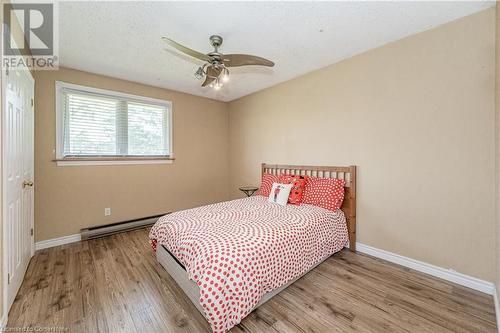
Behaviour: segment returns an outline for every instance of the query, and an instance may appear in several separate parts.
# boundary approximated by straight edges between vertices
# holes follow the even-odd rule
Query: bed
[[[225,332],[240,322],[244,317],[332,255],[346,246],[355,251],[356,215],[356,167],[271,165],[262,163],[261,173],[305,175],[326,178],[339,178],[345,180],[345,197],[340,210],[332,211],[310,205],[288,205],[284,206],[268,203],[266,197],[258,196],[228,201],[173,213],[160,218],[151,230],[150,237],[156,250],[157,260],[164,267],[210,324],[214,332]]]

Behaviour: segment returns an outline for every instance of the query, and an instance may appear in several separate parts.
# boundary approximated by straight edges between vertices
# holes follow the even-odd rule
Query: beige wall
[[[495,56],[496,64],[495,77],[496,81],[495,94],[495,131],[496,135],[495,140],[496,147],[495,162],[496,165],[495,172],[496,177],[495,182],[496,187],[495,192],[496,214],[496,256],[495,260],[496,272],[496,281],[497,293],[500,299],[500,7],[497,3],[496,12],[496,18],[495,22],[496,24],[496,51]],[[496,324],[499,326],[500,322]]]
[[[359,166],[358,238],[360,242],[490,280],[494,278],[493,252],[494,237],[492,192],[493,162],[493,37],[494,12],[489,10],[366,53],[322,70],[230,103],[231,197],[238,197],[238,185],[258,183],[259,162],[319,164],[355,164]],[[36,241],[77,233],[80,228],[173,210],[226,199],[228,147],[228,110],[225,104],[171,91],[62,68],[59,72],[36,72]],[[172,165],[76,167],[56,167],[52,161],[55,142],[54,80],[64,81],[171,100],[174,104],[174,147],[177,159]],[[497,125],[500,118],[500,84],[496,84]],[[497,248],[497,286],[500,286],[500,244]],[[112,206],[113,214],[110,218],[103,217],[103,207]],[[497,14],[497,44],[500,43],[500,24]],[[500,240],[500,218],[497,218],[497,239]],[[290,131],[291,126],[299,127],[299,131]],[[496,77],[500,83],[500,72],[498,67]]]
[[[168,212],[228,199],[228,104],[209,99],[64,68],[57,71],[36,71],[35,102],[35,237],[37,241],[79,233],[81,228]],[[59,167],[53,162],[55,145],[55,80],[173,101],[173,149],[176,159],[171,165],[136,165]],[[104,207],[112,207],[111,217],[104,217]]]
[[[355,165],[359,166],[358,191],[358,242],[494,282],[495,210],[494,194],[495,158],[494,136],[495,42],[495,10],[491,9],[387,45],[230,103],[230,188],[232,197],[241,196],[236,187],[258,183],[261,162],[315,165]]]
[[[494,255],[494,181],[494,83],[495,11],[491,9],[396,42],[227,104],[176,92],[68,69],[36,72],[35,166],[36,241],[78,233],[81,228],[192,207],[229,198],[241,196],[237,186],[258,183],[260,162],[343,165],[356,164],[359,168],[358,203],[358,240],[363,243],[491,281],[495,278]],[[54,164],[55,131],[54,84],[57,80],[171,100],[174,106],[174,150],[177,160],[171,165],[145,165],[58,167]],[[112,217],[104,217],[104,207],[112,207]]]

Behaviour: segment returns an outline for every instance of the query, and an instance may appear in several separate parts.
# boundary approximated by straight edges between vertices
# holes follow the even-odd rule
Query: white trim
[[[81,235],[79,234],[75,234],[71,235],[61,237],[45,240],[37,242],[36,241],[35,247],[37,251],[39,250],[66,244],[77,242],[81,240]]]
[[[2,196],[1,194],[2,200],[1,212],[2,220],[2,290],[3,297],[2,302],[3,307],[2,320],[7,317],[9,312],[8,299],[8,257],[7,234],[6,201],[6,180],[5,134],[5,116],[6,110],[5,106],[6,100],[6,87],[7,77],[6,70],[2,68],[1,93],[2,94],[0,107],[1,113],[0,119],[1,125],[1,160],[2,168],[1,172],[2,178],[1,184]]]
[[[132,101],[158,105],[159,106],[166,106],[171,109],[172,104],[170,101],[148,97],[137,95],[120,92],[112,90],[109,90],[92,87],[81,85],[69,83],[61,81],[56,81],[56,89],[60,89],[64,88],[96,94],[121,98],[127,99]]]
[[[4,313],[1,318],[0,321],[0,332],[4,332],[8,321],[8,313]]]
[[[490,295],[494,295],[495,291],[495,285],[491,282],[486,281],[457,272],[451,269],[445,269],[437,266],[413,259],[397,254],[376,248],[357,242],[356,245],[356,250],[363,253],[403,266],[452,282],[469,288],[483,292]]]
[[[86,166],[93,165],[91,166],[113,165],[122,165],[155,164],[172,164],[174,160],[136,160],[104,161],[83,161],[74,160],[70,161],[56,161],[57,166]]]
[[[480,291],[493,296],[494,300],[497,323],[500,323],[500,308],[498,296],[496,288],[493,283],[469,276],[452,270],[448,270],[440,267],[416,260],[383,250],[376,248],[357,242],[356,247],[357,251],[406,267],[452,282],[476,290]],[[57,246],[81,241],[81,234],[74,234],[72,235],[41,241],[35,244],[36,250],[44,249]],[[498,332],[500,333],[500,325],[498,325]],[[5,318],[1,319],[0,324],[1,324]]]
[[[476,290],[480,291],[493,296],[494,298],[497,320],[499,323],[500,309],[499,301],[495,286],[493,283],[469,276],[452,270],[446,269],[433,265],[373,247],[357,242],[356,247],[357,251],[406,267],[461,285]],[[38,250],[81,241],[81,234],[70,235],[36,242],[35,247]],[[499,333],[500,333],[500,324],[499,326]]]
[[[124,99],[134,102],[145,103],[160,106],[166,109],[167,124],[164,130],[168,131],[168,156],[173,158],[173,129],[172,124],[173,105],[171,101],[153,98],[114,91],[69,83],[61,81],[56,81],[55,86],[56,137],[55,157],[59,160],[64,158],[63,149],[64,138],[63,135],[63,109],[61,96],[64,89],[69,89],[86,93],[96,94],[108,97]],[[134,160],[136,161],[106,161],[104,164],[102,161],[62,162],[57,164],[58,166],[79,165],[105,165],[128,164],[169,164],[173,162],[152,162],[148,160],[142,161]]]
[[[494,301],[496,318],[497,328],[498,333],[500,333],[500,308],[498,296],[498,291],[495,285],[494,289],[494,293],[493,295]]]

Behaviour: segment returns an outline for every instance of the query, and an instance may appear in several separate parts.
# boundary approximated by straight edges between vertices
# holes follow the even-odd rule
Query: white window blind
[[[58,87],[59,111],[59,122],[62,147],[58,147],[60,157],[165,157],[169,157],[171,153],[170,130],[170,102],[154,100],[141,97],[83,87],[76,89],[73,85],[63,84]]]

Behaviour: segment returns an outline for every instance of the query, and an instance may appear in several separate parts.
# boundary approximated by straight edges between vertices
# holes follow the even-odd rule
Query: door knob
[[[31,181],[23,181],[22,186],[23,188],[30,187],[31,187],[35,184]]]

